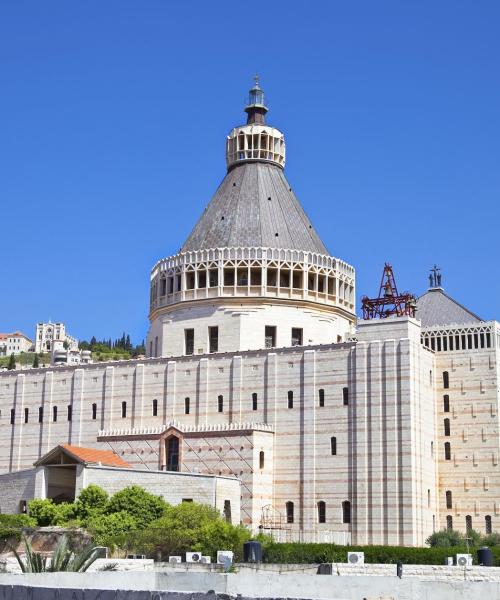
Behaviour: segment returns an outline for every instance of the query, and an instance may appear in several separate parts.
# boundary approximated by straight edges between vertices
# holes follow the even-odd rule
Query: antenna
[[[363,319],[367,320],[377,318],[386,318],[393,315],[398,316],[408,316],[415,317],[416,311],[416,299],[414,295],[407,292],[399,294],[397,288],[392,267],[389,263],[385,263],[379,290],[379,294],[377,298],[369,298],[363,295],[362,300]]]

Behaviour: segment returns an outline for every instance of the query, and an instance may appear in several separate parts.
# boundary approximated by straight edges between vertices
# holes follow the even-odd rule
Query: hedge
[[[415,564],[444,565],[448,556],[454,556],[458,553],[467,553],[467,548],[458,546],[452,547],[441,547],[423,548],[392,546],[341,546],[323,543],[314,544],[298,543],[286,543],[264,542],[264,563],[299,564],[347,562],[347,553],[351,551],[361,551],[365,553],[365,563],[386,564],[401,562],[405,564]],[[500,566],[500,547],[492,547],[495,566]],[[477,548],[469,548],[469,553],[472,554],[474,565],[477,561]]]

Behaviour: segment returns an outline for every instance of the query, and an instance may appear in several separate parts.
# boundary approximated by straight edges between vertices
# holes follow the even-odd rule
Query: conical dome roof
[[[182,247],[181,252],[226,247],[262,247],[301,250],[324,254],[328,252],[312,225],[286,179],[282,169],[274,164],[263,161],[243,161],[230,169],[201,217]]]
[[[257,77],[254,87],[250,90],[248,102],[245,108],[247,115],[247,124],[234,128],[227,137],[226,152],[227,174],[193,230],[181,248],[181,252],[230,247],[259,247],[306,251],[322,254],[329,253],[311,224],[285,177],[283,170],[285,162],[285,144],[282,132],[265,124],[265,116],[268,110]]]

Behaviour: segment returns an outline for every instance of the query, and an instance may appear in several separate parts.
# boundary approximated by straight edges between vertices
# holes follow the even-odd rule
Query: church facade
[[[227,174],[178,254],[158,261],[151,271],[150,318],[146,359],[0,373],[0,485],[17,480],[59,444],[111,451],[138,472],[162,475],[164,471],[237,480],[241,486],[239,519],[254,530],[269,533],[281,540],[329,541],[338,543],[424,545],[426,537],[439,528],[497,530],[500,525],[499,433],[498,429],[500,325],[484,321],[447,296],[435,275],[427,293],[418,299],[416,315],[366,321],[355,318],[355,268],[328,253],[284,176],[285,144],[283,133],[265,123],[267,108],[258,83],[250,90],[246,124],[232,129],[226,140]],[[18,485],[19,503],[30,496]]]

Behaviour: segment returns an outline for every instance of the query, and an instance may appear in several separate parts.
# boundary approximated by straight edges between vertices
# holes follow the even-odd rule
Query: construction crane
[[[367,320],[377,318],[386,318],[393,315],[398,316],[408,316],[415,317],[416,311],[416,297],[408,292],[399,295],[397,288],[392,267],[389,263],[385,263],[378,296],[377,298],[362,297],[362,303],[363,319]]]

